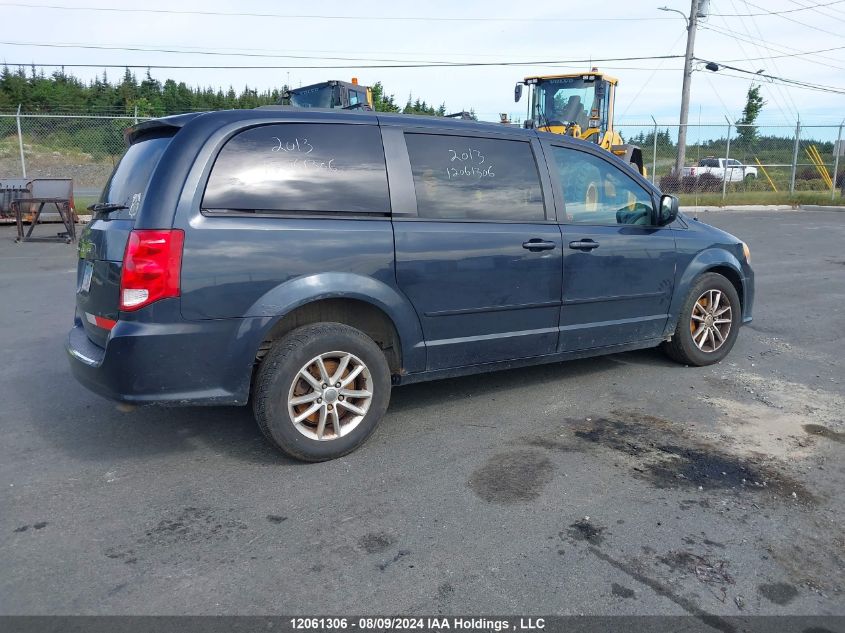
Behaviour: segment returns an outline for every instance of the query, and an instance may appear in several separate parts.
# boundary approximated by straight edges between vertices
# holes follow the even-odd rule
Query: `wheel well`
[[[392,374],[401,374],[401,348],[398,333],[391,319],[380,309],[366,302],[353,299],[325,299],[303,305],[283,316],[271,329],[256,354],[256,365],[263,359],[275,341],[281,338],[289,332],[301,326],[319,322],[332,322],[345,324],[362,331],[375,341],[383,351]]]
[[[729,280],[736,290],[740,301],[740,307],[744,312],[744,301],[742,280],[737,272],[733,268],[726,266],[719,266],[709,269],[706,272],[718,273]]]

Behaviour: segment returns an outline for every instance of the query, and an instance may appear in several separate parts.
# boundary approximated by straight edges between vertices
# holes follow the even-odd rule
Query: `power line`
[[[813,25],[805,23],[783,14],[775,14],[783,19],[817,31],[845,39],[845,35],[817,27]],[[744,0],[745,4],[755,8],[765,10],[764,8],[751,2]]]
[[[794,0],[788,0],[792,3],[804,8],[809,9],[818,14],[832,19],[841,21],[845,18],[845,14],[841,10],[835,9],[828,9],[833,13],[828,13],[827,11],[823,11],[817,7],[818,5],[811,6],[802,4]]]
[[[331,56],[327,57],[307,55],[274,54],[252,53],[232,53],[204,50],[196,50],[192,51],[169,48],[163,48],[136,46],[121,46],[66,43],[24,42],[0,41],[1,45],[20,46],[28,46],[46,48],[68,48],[94,50],[115,50],[137,52],[150,52],[180,54],[264,58],[282,58],[316,60],[361,61],[372,62],[384,62],[399,63],[412,62],[436,65],[450,66],[458,62],[422,60],[381,59],[353,57]]]
[[[811,86],[794,85],[790,82],[784,83],[777,80],[770,80],[769,82],[765,82],[761,85],[766,85],[766,83],[799,89],[803,89],[826,93],[837,94],[845,94],[845,88],[841,91],[837,91],[826,88],[819,88]],[[742,71],[744,74],[719,73],[723,76],[737,79],[748,80],[750,74],[757,74],[750,71]]]
[[[708,13],[708,16],[733,17],[745,17],[768,16],[782,15],[783,14],[815,9],[819,7],[825,7],[843,3],[845,0],[835,0],[831,2],[823,3],[810,6],[799,5],[800,8],[777,11],[764,11],[760,13]],[[794,4],[798,4],[796,1]]]
[[[816,55],[819,53],[841,50],[845,49],[845,46],[840,46],[838,47],[834,47],[812,51],[808,51],[789,53],[752,58],[744,58],[728,60],[724,60],[729,62],[736,61],[752,61],[768,59],[791,57],[798,57],[812,55]],[[840,68],[840,67],[829,65],[832,68]],[[815,61],[813,60],[804,60],[807,61]]]
[[[143,13],[177,15],[195,15],[225,17],[247,17],[314,20],[398,21],[461,22],[617,22],[669,20],[673,18],[653,17],[497,17],[492,16],[478,17],[407,16],[361,15],[284,14],[276,13],[207,11],[164,9],[104,7],[81,6],[4,2],[0,6],[73,11],[91,11],[129,13]]]
[[[220,55],[220,51],[251,52],[276,53],[278,57],[287,56],[292,57],[291,53],[303,54],[303,58],[314,59],[316,54],[330,55],[336,53],[344,56],[349,54],[345,51],[314,49],[283,49],[244,47],[227,47],[215,45],[214,52]],[[354,53],[362,55],[400,55],[407,56],[416,55],[447,56],[451,58],[458,57],[497,58],[507,55],[506,51],[497,53],[463,52],[449,50],[446,54],[429,51],[385,51],[359,50],[355,49]],[[169,49],[177,49],[172,52],[191,53],[205,53],[208,49],[197,46],[188,46],[176,44],[162,44]],[[89,46],[87,44],[52,42],[45,43],[37,42],[21,42],[17,43],[9,42],[9,44],[33,46],[48,45],[81,46]],[[120,43],[125,47],[137,47],[141,50],[154,52],[161,49],[153,48],[149,45],[133,43]],[[334,57],[330,56],[325,59],[342,59],[342,57]],[[536,53],[546,55],[552,55],[555,53]],[[104,46],[113,46],[110,44],[100,44]],[[0,7],[4,6],[0,2]]]
[[[47,48],[69,48],[91,50],[114,50],[134,52],[147,52],[181,54],[240,57],[300,59],[330,61],[328,60],[349,61],[428,64],[432,66],[459,66],[464,63],[476,63],[474,62],[456,62],[437,60],[394,59],[333,56],[301,55],[293,55],[279,51],[275,54],[270,54],[271,49],[245,49],[249,50],[266,50],[267,54],[234,52],[228,53],[203,49],[183,50],[187,47],[175,48],[161,48],[132,44],[121,46],[104,44],[100,45],[73,43],[51,42],[30,42],[0,41],[0,45]],[[656,71],[661,70],[674,70],[661,68],[663,63],[674,56],[670,55],[657,57],[639,59],[661,59],[661,64],[656,67],[617,67],[621,69]],[[507,62],[489,62],[493,64],[562,64],[566,62],[509,61]],[[821,50],[825,51],[845,49],[845,46]],[[674,49],[683,32],[671,47],[670,51]],[[403,55],[406,53],[394,52],[393,54]],[[811,54],[815,52],[811,51],[802,54]],[[727,61],[743,61],[744,59]],[[681,54],[673,57],[683,57]],[[228,49],[234,51],[240,49]]]
[[[791,116],[799,116],[794,111],[790,110],[789,100],[783,88],[779,85],[772,85],[766,88],[771,96],[773,102],[784,118],[791,118],[786,116],[786,110],[789,110]],[[758,41],[753,39],[743,18],[739,18],[740,25],[744,29],[750,40],[744,40],[734,31],[728,29],[736,43],[744,56],[750,57],[743,46],[742,42],[751,43],[758,52],[763,52],[762,45]],[[727,27],[728,23],[727,18],[721,17],[719,18]],[[731,5],[736,13],[736,5],[731,1]]]
[[[787,52],[794,53],[805,53],[805,51],[784,44],[771,42],[762,38],[762,34],[756,38],[745,27],[745,35],[752,39],[741,41],[769,50],[774,50],[779,53],[783,53]],[[713,25],[707,25],[701,27],[715,32],[725,35],[740,39],[743,34],[731,29],[727,27],[727,23],[722,17],[725,27],[717,27]],[[823,55],[814,52],[813,55],[819,58],[838,63],[843,60]],[[836,50],[840,47],[834,47]]]
[[[759,49],[777,52],[779,55],[766,55],[759,57],[746,57],[742,59],[725,61],[747,61],[770,60],[777,58],[783,58],[805,56],[813,56],[833,61],[840,61],[818,54],[829,51],[845,49],[845,47],[837,47],[815,51],[803,51],[783,45],[776,45],[760,38],[755,39],[746,28],[747,38],[743,38],[741,33],[711,25],[701,27],[701,28],[733,39],[738,41],[753,45]],[[845,67],[827,63],[813,59],[805,59],[806,62],[845,71]]]
[[[837,94],[845,94],[845,87],[818,84],[776,76],[761,72],[757,72],[725,64],[717,64],[720,68],[724,68],[747,75],[765,79],[786,85],[810,89]],[[696,61],[704,63],[716,63],[709,60],[695,57]]]
[[[792,93],[785,89],[782,92],[786,95],[795,112],[796,120],[800,120],[800,114],[798,106],[793,98]],[[756,31],[760,40],[763,40],[763,34],[755,18],[751,16],[750,20]],[[781,72],[777,64],[773,58],[770,58],[771,66],[779,76]],[[749,2],[746,0],[742,0],[747,10],[749,7]],[[771,52],[770,48],[767,52]]]
[[[657,67],[654,68],[649,76],[641,85],[639,90],[629,102],[625,109],[619,117],[620,121],[624,117],[651,81],[656,73],[661,70],[667,70],[662,68],[662,67],[666,60],[661,60]],[[686,32],[682,30],[678,37],[668,50],[673,52],[678,43]]]
[[[463,63],[476,63],[474,62],[455,62],[436,60],[391,59],[332,56],[327,57],[308,55],[237,53],[222,53],[218,51],[198,50],[191,51],[169,48],[144,47],[139,45],[118,46],[106,45],[94,45],[73,43],[19,42],[7,41],[0,41],[1,45],[42,47],[47,48],[66,48],[100,50],[115,50],[137,52],[148,52],[182,54],[241,57],[274,58],[284,58],[327,61],[332,60],[340,61],[406,63],[423,64],[448,67],[459,66]],[[528,61],[522,62],[511,61],[507,62],[489,62],[496,64],[533,64],[552,63],[557,64],[566,62],[542,62]],[[652,68],[627,68],[639,70],[652,70]],[[662,58],[662,62],[667,61],[670,57]]]
[[[448,65],[456,63],[442,60],[427,60],[405,59],[399,60],[375,58],[344,57],[348,54],[344,51],[330,50],[276,49],[241,47],[216,47],[213,51],[198,47],[164,44],[165,48],[158,48],[141,44],[128,43],[121,46],[108,44],[93,45],[69,42],[24,42],[0,41],[0,44],[19,46],[121,50],[143,52],[164,52],[169,53],[226,56],[333,60],[360,61],[419,62]],[[414,51],[355,51],[365,55],[377,55],[381,54],[406,56],[430,54],[436,56],[461,57],[500,58],[504,53],[489,54],[479,53],[438,53]],[[251,51],[259,51],[269,54],[255,55]],[[652,68],[639,68],[639,70],[651,70]],[[224,53],[219,51],[233,51],[230,53]],[[338,52],[337,56],[329,55]],[[316,55],[321,53],[326,55]]]
[[[401,68],[439,68],[525,66],[549,66],[565,64],[584,64],[609,62],[671,59],[682,58],[684,55],[662,55],[658,56],[624,57],[620,58],[591,58],[567,60],[551,60],[510,62],[506,61],[486,62],[426,63],[343,65],[181,65],[169,64],[165,65],[147,64],[113,64],[5,62],[9,66],[28,66],[57,68],[61,67],[76,68],[125,68],[223,70],[273,70],[296,69],[356,69],[375,68],[380,69]]]

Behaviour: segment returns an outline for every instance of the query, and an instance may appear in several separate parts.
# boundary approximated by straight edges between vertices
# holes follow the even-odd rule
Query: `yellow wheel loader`
[[[524,125],[538,130],[567,135],[593,142],[622,158],[641,174],[646,175],[641,148],[625,143],[613,125],[615,91],[618,80],[593,68],[590,72],[528,77],[516,84],[514,93],[515,101],[520,102],[524,86],[528,87],[529,113]]]

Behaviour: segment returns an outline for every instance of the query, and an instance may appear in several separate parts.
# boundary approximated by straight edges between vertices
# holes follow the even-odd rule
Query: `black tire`
[[[719,362],[729,353],[735,342],[741,322],[741,306],[738,294],[732,283],[722,275],[715,273],[705,273],[696,282],[690,290],[682,306],[675,332],[670,341],[663,343],[662,348],[669,357],[680,363],[695,366],[705,366]],[[691,329],[692,313],[696,303],[709,290],[720,291],[727,299],[731,308],[731,317],[730,328],[722,343],[717,349],[710,351],[700,349],[693,339],[693,333]]]
[[[346,455],[360,446],[370,437],[386,411],[390,399],[391,379],[389,367],[382,351],[375,342],[362,332],[349,326],[337,323],[316,323],[293,330],[275,343],[262,361],[256,376],[253,392],[253,409],[255,418],[261,431],[272,444],[291,457],[308,462],[326,461]],[[300,379],[300,371],[311,359],[335,351],[344,352],[360,359],[369,373],[372,396],[364,416],[348,434],[321,440],[308,437],[295,426],[287,402],[295,381]],[[331,430],[329,421],[325,429]]]

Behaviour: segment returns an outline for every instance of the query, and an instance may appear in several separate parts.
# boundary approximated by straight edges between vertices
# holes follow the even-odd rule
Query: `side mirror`
[[[679,210],[679,201],[677,197],[670,195],[663,195],[660,201],[660,205],[658,221],[658,226],[665,226],[673,222],[677,217]]]
[[[514,100],[515,102],[519,102],[521,98],[523,89],[523,84],[519,83],[518,82],[515,86],[514,91]]]

